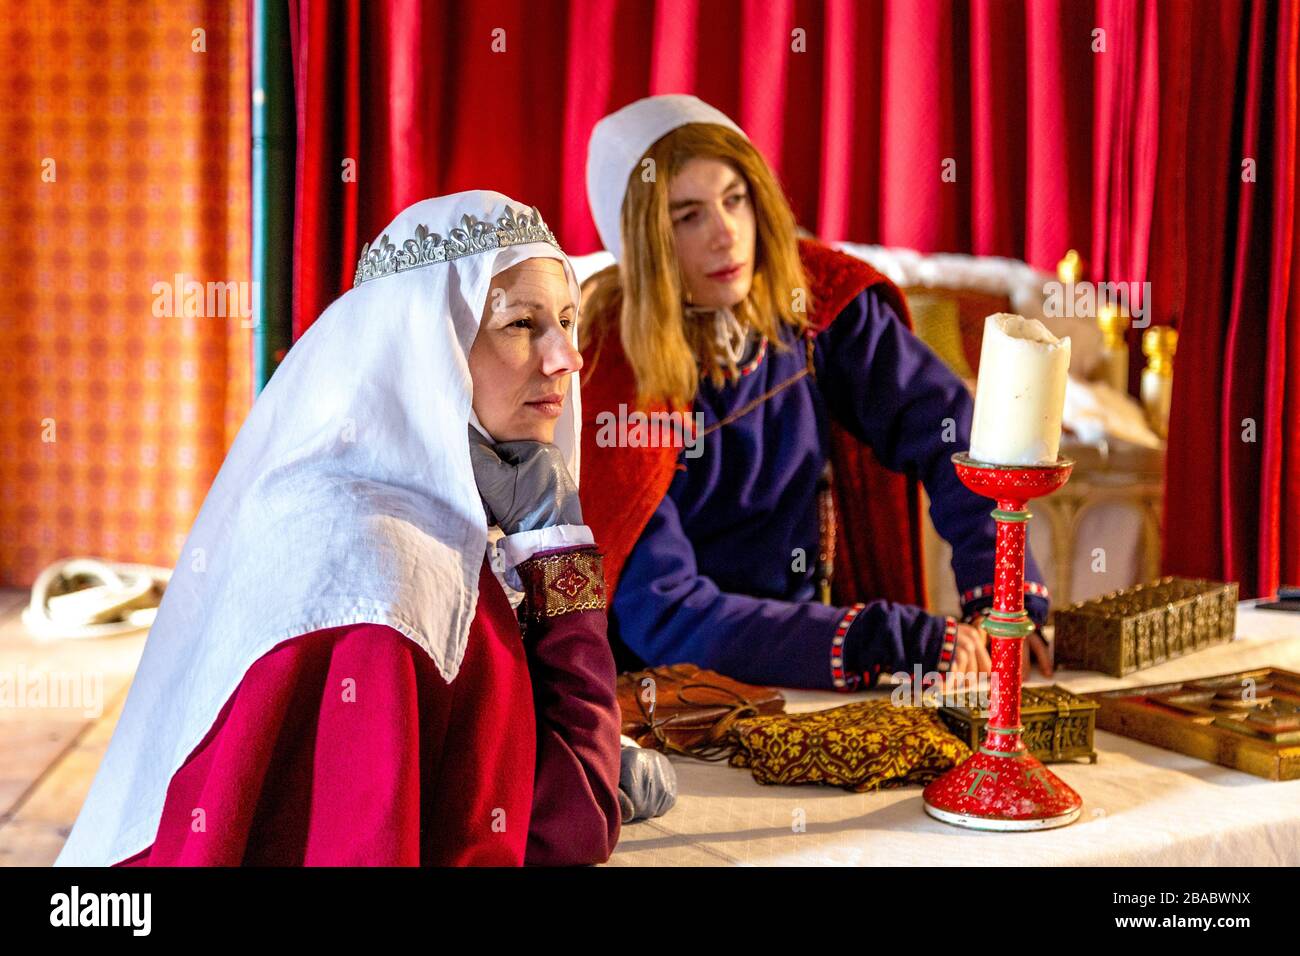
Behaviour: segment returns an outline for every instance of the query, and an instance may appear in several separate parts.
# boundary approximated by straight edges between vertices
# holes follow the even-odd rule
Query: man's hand
[[[1050,677],[1054,674],[1050,648],[1037,626],[1022,643],[1022,674],[1028,676],[1031,665],[1031,654],[1043,676]],[[991,646],[991,638],[982,627],[987,614],[980,614],[971,625],[958,625],[960,637],[962,627],[972,627],[978,630],[986,647]],[[957,659],[955,655],[953,671],[958,671]]]
[[[1035,627],[1035,629],[1024,642],[1023,673],[1028,675],[1030,667],[1030,654],[1031,650],[1040,670],[1045,677],[1051,677],[1053,673],[1053,666],[1051,656],[1051,651],[1039,628]]]
[[[947,691],[953,689],[958,681],[955,675],[965,674],[965,689],[974,691],[978,686],[978,675],[990,673],[992,666],[991,656],[986,644],[987,636],[981,628],[971,624],[959,623],[957,627],[953,663],[945,679]]]

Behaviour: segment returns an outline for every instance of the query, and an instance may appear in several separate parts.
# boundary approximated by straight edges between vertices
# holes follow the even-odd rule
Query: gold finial
[[[1140,394],[1142,403],[1153,431],[1162,439],[1168,439],[1173,385],[1173,357],[1176,349],[1178,333],[1172,326],[1156,326],[1145,331],[1142,338],[1142,349],[1147,358],[1147,363],[1140,377]]]
[[[1177,330],[1168,326],[1159,326],[1148,329],[1142,336],[1142,352],[1148,359],[1147,368],[1154,373],[1168,377],[1173,375],[1173,359],[1177,348],[1178,334]]]
[[[1127,312],[1114,303],[1107,302],[1100,305],[1098,312],[1097,321],[1107,348],[1123,348],[1125,333],[1128,329],[1130,320]]]
[[[1082,271],[1082,261],[1077,250],[1071,248],[1057,264],[1057,275],[1060,282],[1067,284],[1073,284],[1079,281]]]

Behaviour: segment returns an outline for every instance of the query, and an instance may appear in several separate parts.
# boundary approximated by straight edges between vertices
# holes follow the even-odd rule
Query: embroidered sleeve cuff
[[[516,570],[517,566],[531,558],[537,552],[576,546],[594,546],[594,537],[588,525],[556,525],[501,537],[497,545],[502,560],[507,582],[518,590],[524,590]]]
[[[846,665],[845,641],[852,624],[864,608],[865,604],[857,603],[848,609],[837,623],[832,639],[831,646],[830,667],[833,687],[837,690],[850,692],[858,689],[866,678],[868,687],[872,685],[880,670],[880,665],[873,665],[873,674],[869,675],[850,671]]]
[[[948,615],[945,619],[944,634],[936,669],[940,672],[946,672],[951,669],[954,661],[958,620]]]
[[[606,609],[602,557],[592,548],[581,548],[532,557],[520,563],[517,569],[525,597],[521,607],[523,617],[529,621],[539,621],[578,611]]]
[[[922,679],[922,687],[932,686],[944,674],[948,673],[954,665],[958,620],[950,616],[937,616],[932,618],[933,626],[940,628],[937,654],[931,649],[926,656]]]
[[[1046,586],[1036,581],[1025,580],[1024,589],[1026,611],[1039,627],[1046,623],[1050,604],[1050,595]],[[962,608],[963,620],[969,621],[993,605],[994,586],[991,582],[964,591],[961,595],[960,601]]]

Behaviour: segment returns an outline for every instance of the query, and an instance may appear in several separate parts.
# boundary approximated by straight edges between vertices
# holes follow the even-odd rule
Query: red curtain
[[[1161,21],[1161,80],[1175,89],[1176,107],[1161,116],[1158,199],[1152,245],[1151,274],[1156,302],[1167,303],[1180,331],[1166,488],[1165,567],[1173,572],[1241,581],[1243,594],[1270,594],[1282,583],[1300,583],[1300,247],[1297,243],[1297,76],[1300,53],[1300,2],[1286,0],[1276,3],[1209,5],[1195,17],[1177,3]]]
[[[600,248],[585,196],[585,157],[590,130],[603,115],[643,95],[690,91],[735,117],[779,172],[801,224],[820,235],[937,250],[1016,256],[1050,269],[1071,246],[1089,256],[1097,227],[1118,209],[1126,223],[1142,198],[1121,189],[1095,203],[1094,170],[1112,167],[1114,148],[1101,146],[1094,120],[1094,89],[1105,87],[1107,133],[1125,150],[1145,90],[1128,78],[1144,61],[1131,48],[1155,16],[1134,16],[1128,0],[1047,0],[963,3],[946,0],[497,0],[491,2],[291,0],[299,144],[295,281],[295,337],[349,284],[359,249],[405,206],[424,197],[486,186],[539,206],[569,252],[584,253]],[[1099,21],[1108,27],[1113,52],[1093,54],[1091,32]],[[355,181],[343,166],[355,160]]]
[[[1282,578],[1300,580],[1300,527],[1286,491],[1296,489],[1300,341],[1285,334],[1296,307],[1295,196],[1296,0],[971,0],[428,0],[291,0],[299,138],[293,307],[295,338],[349,284],[359,250],[403,207],[422,198],[469,188],[494,188],[539,207],[570,253],[599,248],[584,194],[587,137],[599,117],[645,94],[691,91],[736,118],[780,174],[800,223],[823,237],[1018,258],[1049,270],[1070,247],[1081,251],[1093,280],[1152,282],[1151,319],[1180,327],[1171,443],[1165,570],[1241,580],[1244,593],[1263,593]],[[1240,183],[1242,160],[1256,159],[1258,180]],[[1243,417],[1257,422],[1257,441],[1239,441]],[[1134,329],[1134,375],[1142,364]]]

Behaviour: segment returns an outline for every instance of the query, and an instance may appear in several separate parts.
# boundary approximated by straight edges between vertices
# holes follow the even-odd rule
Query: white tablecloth
[[[941,823],[923,812],[920,787],[860,794],[823,786],[767,786],[756,783],[747,770],[673,757],[680,785],[677,805],[664,817],[626,826],[610,865],[963,865],[1300,865],[1300,781],[1271,781],[1098,730],[1095,741],[1098,763],[1053,763],[1050,768],[1083,798],[1082,816],[1070,826],[1038,832],[998,833],[972,831]],[[1080,694],[1273,666],[1300,671],[1300,614],[1260,611],[1244,603],[1238,609],[1236,640],[1120,679],[1083,671],[1059,671],[1047,681],[1034,669],[1029,684],[1055,683]],[[878,691],[853,695],[787,690],[789,712],[815,710],[886,693]]]

